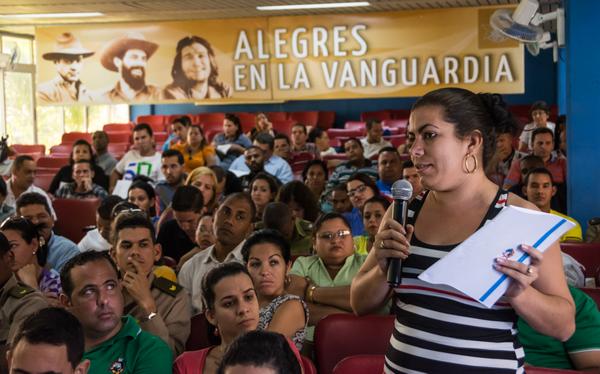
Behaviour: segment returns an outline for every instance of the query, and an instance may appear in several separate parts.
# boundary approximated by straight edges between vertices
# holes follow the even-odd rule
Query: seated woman
[[[279,188],[279,182],[269,174],[262,172],[260,172],[251,180],[249,188],[251,196],[256,208],[256,214],[255,221],[259,221],[262,220],[263,212],[267,204],[273,201],[277,195]]]
[[[215,136],[212,142],[213,147],[215,148],[220,159],[220,164],[224,169],[228,169],[232,162],[239,156],[243,154],[246,148],[252,145],[252,143],[248,137],[242,133],[241,123],[238,117],[232,114],[226,114],[223,124],[223,133],[220,133]]]
[[[287,183],[280,188],[276,201],[287,204],[291,208],[295,218],[312,222],[316,220],[320,212],[319,208],[316,201],[316,198],[308,187],[299,181],[293,181],[288,183]]]
[[[390,203],[384,196],[374,196],[365,202],[362,209],[363,224],[365,229],[365,234],[363,235],[354,237],[354,241],[355,249],[357,253],[366,255],[370,250],[374,242],[375,235],[377,234],[379,227]]]
[[[11,269],[19,280],[29,286],[38,290],[43,293],[48,301],[52,304],[59,305],[58,298],[62,291],[60,277],[59,273],[54,269],[48,268],[47,263],[48,247],[45,245],[43,237],[39,234],[37,227],[27,219],[20,217],[11,217],[3,222],[0,227],[0,231],[6,236],[10,244],[10,250],[12,254],[12,264]]]
[[[360,173],[354,173],[348,180],[346,185],[348,196],[353,207],[353,209],[349,212],[343,214],[350,223],[353,236],[364,235],[364,230],[363,219],[361,213],[363,207],[366,201],[375,196],[379,196],[380,192],[374,180],[366,174]]]
[[[202,129],[199,125],[190,125],[187,132],[186,142],[182,144],[177,144],[171,147],[171,148],[179,151],[184,157],[184,172],[189,173],[198,167],[214,165],[216,162],[216,155],[214,147],[207,142]]]
[[[151,220],[154,225],[158,219],[156,212],[156,197],[154,189],[150,184],[145,181],[137,178],[130,186],[128,192],[128,202],[134,204],[146,214]]]
[[[173,374],[192,374],[215,373],[229,345],[240,335],[246,332],[256,330],[259,322],[259,306],[258,301],[251,277],[244,266],[236,262],[230,262],[221,264],[209,271],[204,278],[202,284],[202,292],[206,309],[205,314],[209,323],[217,327],[221,342],[220,346],[214,346],[199,350],[185,352],[174,361]]]
[[[337,153],[335,149],[330,146],[329,139],[328,135],[326,131],[318,127],[314,127],[314,128],[310,130],[307,141],[310,143],[314,143],[321,157],[329,155],[332,155]]]
[[[355,253],[349,223],[340,213],[328,213],[320,216],[314,224],[313,240],[316,256],[298,257],[290,270],[290,283],[289,292],[304,298],[309,308],[309,327],[307,331],[306,340],[313,341],[314,327],[319,320],[330,314],[339,313],[348,313],[352,311],[350,304],[350,285],[353,278],[365,260],[366,256]]]
[[[288,273],[292,263],[289,244],[280,233],[274,230],[258,230],[246,240],[242,248],[242,254],[248,270],[254,283],[260,307],[260,320],[258,329],[278,332],[291,339],[299,350],[302,349],[305,335],[305,331],[308,321],[308,309],[305,302],[298,296],[287,293],[286,288],[289,282]]]
[[[185,182],[185,185],[190,185],[196,187],[202,192],[204,204],[204,213],[212,213],[216,207],[217,183],[217,178],[214,172],[209,167],[197,167],[188,176]]]
[[[80,139],[75,141],[72,148],[69,160],[69,165],[63,166],[53,178],[48,190],[52,195],[60,188],[61,184],[73,182],[72,174],[74,173],[72,169],[74,162],[81,160],[90,160],[94,171],[94,175],[92,182],[102,187],[106,190],[108,190],[109,180],[102,168],[95,164],[95,156],[93,152],[92,147],[86,140]]]
[[[247,135],[253,142],[256,136],[260,133],[266,133],[272,136],[275,136],[275,132],[274,132],[272,123],[268,119],[266,114],[262,112],[258,112],[260,113],[256,113],[255,121],[255,125]]]
[[[328,207],[329,205],[325,196],[325,189],[328,177],[328,169],[326,163],[321,160],[310,160],[305,166],[302,172],[302,179],[305,185],[310,189],[317,200],[321,210]]]

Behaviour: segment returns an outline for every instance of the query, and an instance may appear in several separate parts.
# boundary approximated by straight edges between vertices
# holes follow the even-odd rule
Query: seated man
[[[535,204],[541,211],[559,216],[573,222],[576,226],[564,234],[560,239],[561,242],[568,241],[582,241],[582,229],[578,222],[572,218],[551,209],[550,203],[552,197],[556,192],[556,188],[553,184],[552,174],[546,168],[538,168],[530,171],[525,178],[524,193],[529,201]]]
[[[204,310],[202,298],[202,280],[205,274],[219,264],[232,261],[243,263],[241,251],[245,238],[252,232],[252,221],[256,214],[256,208],[249,194],[245,193],[235,193],[228,196],[218,208],[214,217],[214,224],[215,244],[207,248],[194,256],[183,265],[179,274],[179,280],[181,284],[190,295],[193,315],[200,313]]]
[[[36,172],[36,164],[32,157],[27,155],[22,155],[16,157],[11,170],[11,176],[7,183],[7,194],[4,202],[7,206],[16,207],[16,200],[23,194],[33,192],[37,193],[43,196],[46,200],[52,216],[56,220],[56,215],[52,206],[52,202],[46,192],[33,184]]]
[[[274,136],[274,155],[281,157],[283,159],[289,163],[292,161],[291,146],[290,140],[288,136],[281,133],[279,133]]]
[[[47,264],[53,269],[59,272],[68,260],[80,253],[77,245],[70,240],[54,233],[53,234],[54,220],[49,206],[45,197],[35,192],[29,192],[21,195],[16,202],[16,211],[18,215],[28,219],[35,225],[39,225],[39,230],[45,241],[48,248]]]
[[[378,154],[381,149],[388,147],[392,147],[392,144],[388,141],[383,139],[383,127],[381,121],[377,119],[370,119],[366,122],[367,136],[361,139],[361,143],[363,147],[364,153],[364,157],[369,159],[374,156]]]
[[[413,189],[413,193],[411,199],[418,195],[423,191],[423,187],[421,182],[421,178],[417,171],[416,167],[411,160],[408,160],[403,163],[402,175],[403,179],[409,181]]]
[[[191,250],[196,246],[195,239],[195,231],[202,214],[203,204],[203,197],[201,192],[198,188],[191,186],[181,186],[176,190],[171,203],[174,218],[166,222],[161,226],[158,234],[157,241],[162,247],[162,255],[172,257],[176,262],[180,261],[181,257]]]
[[[346,213],[352,211],[352,204],[348,195],[346,183],[342,183],[334,187],[330,194],[330,199],[332,206],[332,211],[341,214]]]
[[[112,218],[111,214],[114,207],[118,204],[123,201],[119,196],[114,195],[110,195],[101,202],[96,212],[96,228],[87,232],[78,244],[79,251],[84,252],[89,250],[100,251],[108,251],[111,247],[111,237],[110,239]]]
[[[576,310],[575,315],[575,322],[576,326],[574,334],[567,340],[563,342],[541,334],[536,331],[520,317],[518,321],[518,337],[525,351],[525,362],[531,365],[540,367],[598,372],[600,368],[600,313],[594,300],[578,288],[568,286],[574,301]]]
[[[329,191],[338,184],[347,182],[350,176],[356,173],[365,173],[377,181],[378,175],[377,165],[369,159],[364,157],[364,150],[361,142],[356,138],[350,138],[343,143],[343,145],[348,161],[341,163],[335,168],[328,181],[326,191]]]
[[[262,220],[256,229],[262,228],[275,230],[281,233],[290,244],[290,251],[293,256],[312,255],[312,223],[305,220],[295,218],[288,204],[277,202],[273,202],[266,205],[264,210]]]
[[[402,162],[397,151],[394,147],[384,147],[379,151],[378,164],[377,162],[379,178],[376,183],[376,184],[382,194],[391,197],[391,187],[393,183],[402,178]]]
[[[73,315],[62,308],[44,308],[28,316],[20,326],[10,345],[10,349],[7,354],[8,368],[10,373],[61,373],[86,374],[91,363],[87,360],[82,361],[84,349],[84,336],[81,324]]]
[[[264,154],[264,170],[278,179],[283,184],[284,184],[293,180],[293,174],[290,166],[287,161],[278,156],[273,154],[274,146],[274,141],[272,136],[266,133],[259,133],[254,140],[253,145],[263,150]],[[246,173],[250,171],[245,159],[245,155],[240,155],[231,165],[231,170],[236,171],[241,174]]]
[[[186,176],[183,169],[184,159],[183,155],[178,150],[168,149],[162,153],[161,160],[161,170],[165,179],[158,181],[155,187],[155,192],[159,199],[159,214],[162,213],[171,202],[174,193],[178,186],[183,186]]]
[[[117,161],[108,151],[109,139],[107,133],[103,131],[95,131],[92,136],[93,145],[96,155],[96,165],[100,167],[104,171],[105,175],[110,176],[113,170],[117,163]]]
[[[320,158],[320,153],[315,144],[307,142],[308,138],[308,133],[307,129],[305,125],[300,123],[296,123],[291,130],[291,152],[292,156],[298,153],[312,153],[317,159]]]
[[[138,321],[143,330],[151,333],[161,338],[170,346],[175,356],[183,352],[185,344],[190,332],[190,312],[189,297],[178,284],[161,277],[156,277],[153,273],[154,263],[161,258],[161,245],[155,243],[155,229],[151,222],[143,213],[131,212],[122,212],[116,218],[113,227],[113,244],[110,253],[121,273],[125,310]]]
[[[517,153],[513,146],[514,136],[514,130],[508,127],[503,129],[497,130],[498,132],[496,140],[496,151],[486,167],[486,174],[488,178],[498,185],[502,186],[506,177],[508,174],[511,164]]]
[[[60,297],[62,305],[76,317],[82,325],[85,339],[85,352],[83,357],[91,362],[89,374],[119,373],[170,373],[172,369],[173,355],[168,345],[160,338],[141,329],[132,316],[123,315],[124,303],[122,288],[115,263],[105,252],[88,251],[78,255],[67,263],[61,272],[61,280],[63,292]]]
[[[245,164],[249,170],[249,173],[241,176],[240,179],[242,187],[245,192],[249,192],[250,184],[256,175],[261,172],[265,172],[264,167],[265,155],[262,149],[254,145],[247,148],[244,153]]]
[[[2,222],[7,218],[13,215],[15,211],[14,206],[10,206],[5,203],[6,202],[7,192],[7,187],[5,182],[3,178],[0,178],[0,222]]]
[[[108,194],[106,190],[92,181],[94,177],[94,171],[91,162],[88,160],[84,159],[73,162],[72,173],[73,182],[69,183],[63,183],[61,187],[56,191],[55,196],[59,198],[74,199],[78,199],[97,198],[101,199],[105,198]]]

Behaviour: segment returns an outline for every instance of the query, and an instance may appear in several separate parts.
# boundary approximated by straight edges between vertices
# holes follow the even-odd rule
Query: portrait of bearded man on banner
[[[173,82],[166,86],[163,93],[163,97],[168,100],[203,99],[213,99],[231,97],[232,93],[231,88],[219,80],[218,71],[214,50],[208,41],[203,38],[196,36],[187,36],[179,40],[176,49],[176,54],[171,71]]]
[[[38,85],[37,90],[37,99],[39,104],[53,104],[83,102],[92,102],[92,96],[88,90],[82,83],[80,79],[80,75],[83,68],[83,59],[92,56],[94,52],[84,48],[76,37],[71,32],[65,32],[58,36],[55,47],[53,51],[42,54],[42,59],[54,62],[57,73],[57,76],[51,80]]]
[[[146,40],[144,36],[138,32],[131,32],[108,43],[101,54],[101,63],[104,68],[119,73],[119,79],[112,89],[102,94],[98,101],[114,103],[121,102],[134,102],[157,101],[161,99],[161,90],[157,87],[146,83],[146,74],[148,61],[159,47],[156,43]]]

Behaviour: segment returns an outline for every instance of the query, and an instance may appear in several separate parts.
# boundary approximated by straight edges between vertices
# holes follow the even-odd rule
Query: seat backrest
[[[350,356],[343,359],[337,364],[333,370],[333,374],[381,374],[383,371],[385,357],[382,355],[356,355],[354,356]]]
[[[319,118],[319,111],[305,111],[301,112],[290,112],[290,119],[291,119],[306,126],[310,126],[314,127],[317,126]]]
[[[57,154],[70,154],[73,147],[71,142],[71,144],[60,144],[50,147],[49,153],[50,155]]]
[[[163,115],[141,115],[136,118],[136,122],[137,124],[142,123],[146,123],[152,126],[152,124],[157,124],[162,125],[164,126],[166,122],[168,117]]]
[[[193,122],[196,123],[202,123],[211,122],[218,123],[222,126],[225,115],[224,113],[198,113],[194,115],[194,119]]]
[[[296,123],[296,121],[292,120],[272,120],[273,128],[276,132],[285,134],[289,137],[291,136],[291,132],[292,128]]]
[[[11,146],[16,153],[19,154],[26,154],[39,153],[42,157],[45,153],[45,145],[41,144],[12,144]]]
[[[69,161],[68,157],[49,157],[45,156],[39,158],[36,163],[37,167],[42,168],[60,168],[66,165],[70,162]]]
[[[208,321],[203,313],[192,316],[190,334],[186,343],[185,351],[197,350],[220,344],[220,338],[214,334],[214,328]]]
[[[585,287],[579,289],[584,292],[593,299],[596,303],[598,309],[600,310],[600,289],[598,288],[592,288]]]
[[[375,111],[365,112],[361,113],[360,118],[361,121],[365,121],[365,122],[371,119],[376,119],[380,121],[382,121],[392,119],[392,115],[390,111],[388,110],[378,110],[380,111]]]
[[[107,132],[107,133],[109,140],[109,145],[113,143],[130,143],[132,138],[132,134],[130,131],[126,132],[121,131],[123,132]]]
[[[328,130],[327,129],[328,136],[331,138],[348,137],[355,137],[359,138],[364,136],[366,132],[365,131],[364,129],[357,129],[359,128],[351,129],[342,129],[332,128]]]
[[[347,121],[344,128],[348,130],[359,130],[366,131],[366,122],[360,121]]]
[[[331,374],[336,364],[346,357],[362,354],[385,354],[393,328],[394,317],[390,315],[381,315],[355,316],[351,314],[332,314],[319,321],[315,331],[315,351],[318,371],[322,374]]]
[[[304,374],[317,374],[317,372],[316,368],[313,363],[310,359],[306,357],[301,355],[301,364],[303,371]]]
[[[54,227],[55,231],[59,234],[66,237],[77,244],[82,239],[85,234],[84,229],[89,226],[96,226],[96,211],[100,203],[100,199],[64,199],[58,198],[53,201],[53,207],[57,216],[57,220]]]
[[[250,132],[255,125],[255,114],[253,113],[241,112],[236,112],[235,114],[240,120],[240,121],[242,128],[243,133],[247,133]]]
[[[131,132],[134,126],[130,123],[110,123],[108,124],[103,125],[103,131],[107,132]]]
[[[52,181],[55,175],[58,170],[54,169],[57,171],[53,173],[49,171],[50,172],[44,173],[45,172],[40,173],[36,173],[34,180],[34,185],[44,190],[44,191],[48,191]]]
[[[334,111],[319,111],[318,114],[318,122],[317,126],[322,129],[326,130],[330,128],[335,124],[335,120],[336,112]]]
[[[410,115],[410,110],[408,109],[395,109],[393,110],[389,110],[392,119],[408,119]]]
[[[71,144],[78,140],[82,139],[87,141],[87,142],[91,144],[92,142],[92,134],[83,132],[67,132],[62,135],[61,139],[61,143],[64,144]]]
[[[600,243],[561,243],[560,246],[563,252],[570,255],[585,267],[584,273],[585,277],[595,277],[600,270]]]
[[[271,122],[276,121],[284,121],[289,119],[289,114],[286,112],[267,112],[266,114],[268,118]]]
[[[392,120],[386,120],[382,121],[382,125],[385,127],[394,128],[406,129],[406,128],[408,124],[408,119],[396,119]]]

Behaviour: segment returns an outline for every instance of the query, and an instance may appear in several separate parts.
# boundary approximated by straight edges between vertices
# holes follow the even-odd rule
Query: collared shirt
[[[311,153],[318,159],[321,155],[316,146],[314,143],[307,142],[301,147],[296,147],[293,143],[290,150],[291,154],[306,153]]]
[[[366,174],[373,178],[374,180],[378,180],[378,172],[376,163],[366,158],[365,162],[365,166],[359,168],[353,165],[348,161],[344,162],[340,164],[335,168],[328,181],[326,191],[330,191],[334,187],[339,184],[344,183],[349,179],[351,175],[358,172]]]
[[[165,180],[160,180],[155,187],[155,192],[159,199],[159,216],[170,204],[175,191],[178,187],[182,185],[182,183],[180,183],[174,186],[170,184]],[[185,174],[182,178],[182,182],[185,180]]]
[[[350,212],[343,213],[343,216],[347,219],[350,224],[351,230],[353,236],[359,236],[365,233],[364,225],[361,213],[361,211],[354,206]]]
[[[158,87],[151,85],[146,85],[140,90],[135,92],[134,96],[130,98],[126,95],[121,86],[121,81],[119,80],[116,84],[114,88],[107,92],[102,95],[102,101],[109,102],[128,102],[133,101],[137,102],[150,101],[156,101],[161,99],[161,91]]]
[[[29,188],[22,193],[28,193],[33,192],[38,193],[44,196],[48,203],[52,217],[56,220],[57,218],[56,214],[53,208],[51,200],[45,191],[38,187],[32,184]],[[19,198],[15,196],[12,190],[12,180],[9,179],[7,183],[7,195],[3,203],[16,209],[16,199]]]
[[[88,231],[78,244],[78,247],[81,252],[92,251],[97,251],[99,252],[104,251],[108,251],[112,245],[102,236],[97,228]]]
[[[62,77],[58,76],[47,82],[45,82],[37,86],[37,98],[39,103],[62,103],[85,102],[89,102],[93,101],[92,96],[86,87],[79,80],[73,84],[72,83],[65,81]]]
[[[91,364],[88,373],[93,374],[121,373],[126,374],[132,373],[139,374],[172,373],[173,355],[171,350],[163,340],[156,336],[142,330],[131,316],[122,316],[122,327],[116,335],[85,352],[82,358],[90,360]]]
[[[15,213],[15,208],[4,203],[3,202],[0,206],[0,223],[4,221],[7,218],[11,216]]]
[[[47,302],[41,293],[24,284],[19,282],[14,274],[13,274],[0,290],[0,343],[4,344],[6,342],[12,340],[19,326],[21,321],[31,314],[48,306]]]
[[[263,169],[268,173],[276,177],[280,182],[284,184],[289,182],[293,180],[293,175],[292,170],[288,162],[282,158],[276,155],[272,155],[265,163]],[[248,167],[245,162],[245,157],[242,155],[235,159],[231,165],[230,170],[238,172],[242,175],[242,173],[249,173],[250,171]]]
[[[382,149],[386,147],[392,147],[391,143],[383,138],[379,142],[375,143],[369,143],[366,137],[360,139],[362,145],[364,150],[363,156],[368,159],[379,154],[377,153]]]
[[[117,163],[117,161],[110,153],[106,152],[104,154],[96,156],[96,165],[100,167],[104,171],[105,175],[110,176]]]
[[[567,165],[566,158],[553,151],[549,160],[545,163],[545,167],[552,175],[553,183],[556,184],[564,183],[566,181]],[[503,184],[511,187],[522,182],[523,177],[521,174],[520,160],[515,157],[512,162],[510,170]]]
[[[73,257],[80,253],[77,245],[67,238],[52,233],[50,238],[47,243],[48,247],[48,252],[47,263],[54,269],[60,273],[63,266]]]
[[[393,184],[393,182],[391,183],[386,183],[380,179],[376,181],[376,184],[379,189],[380,193],[386,196],[391,198],[392,197],[391,188]]]
[[[219,262],[216,258],[214,245],[209,247],[195,255],[184,264],[181,269],[178,276],[179,282],[185,289],[190,297],[192,308],[192,316],[201,313],[204,309],[201,286],[204,276],[211,270],[220,264],[235,261],[243,264],[243,257],[241,253],[241,249],[245,241],[242,241],[227,255],[223,262]]]
[[[55,196],[59,198],[72,199],[84,199],[95,198],[104,199],[108,194],[106,190],[93,182],[91,190],[84,192],[77,192],[75,189],[76,186],[75,183],[65,183],[56,191]]]
[[[164,178],[161,169],[161,155],[159,152],[155,152],[152,156],[141,156],[137,150],[129,150],[115,166],[115,170],[122,175],[124,180],[131,180],[138,175],[144,175],[150,177],[152,180],[157,181]]]
[[[569,241],[579,241],[579,242],[583,241],[582,229],[579,223],[574,219],[557,211],[550,209],[550,213],[565,219],[575,224],[575,226],[560,237],[560,242]]]

